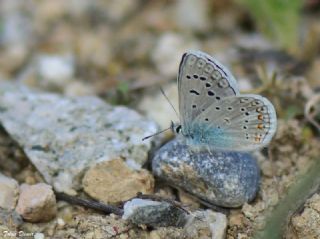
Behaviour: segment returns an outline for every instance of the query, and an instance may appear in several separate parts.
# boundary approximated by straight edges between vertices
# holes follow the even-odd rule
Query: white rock
[[[182,29],[192,31],[202,31],[208,29],[210,25],[209,16],[209,10],[208,1],[188,0],[178,0],[176,5],[176,14],[174,14],[176,22]]]
[[[43,93],[37,93],[20,85],[7,83],[0,85],[0,107],[5,110],[0,111],[0,121],[6,130],[22,147],[28,157],[43,176],[47,183],[54,186],[57,191],[63,191],[74,195],[76,190],[81,188],[81,181],[84,171],[98,163],[120,157],[141,166],[148,160],[148,152],[151,147],[152,141],[141,141],[142,138],[156,132],[158,128],[154,122],[144,118],[136,112],[125,107],[113,107],[96,97],[76,97],[70,98],[55,94]]]
[[[127,220],[135,211],[141,207],[146,206],[156,206],[161,204],[160,202],[149,200],[144,199],[140,199],[136,198],[138,199],[132,199],[132,200],[125,203],[124,206],[124,213],[122,217],[123,219]]]
[[[154,95],[146,96],[144,97],[139,104],[138,108],[146,115],[150,118],[154,120],[160,125],[161,129],[164,129],[170,126],[171,121],[177,122],[179,120],[175,113],[170,104],[160,91]],[[177,112],[179,112],[178,103],[178,93],[177,84],[175,83],[166,86],[163,89],[168,98],[173,105]]]
[[[19,193],[19,186],[17,182],[17,181],[12,178],[10,178],[0,173],[0,208],[2,208],[11,210],[15,208],[17,201]]]
[[[64,220],[61,218],[57,218],[57,226],[58,224],[61,228],[62,227],[66,224]]]
[[[226,215],[222,214],[223,213],[218,213],[210,211],[208,212],[207,213],[207,220],[212,233],[212,239],[224,239],[226,234],[227,222],[227,220]]]
[[[37,232],[34,234],[34,239],[45,239],[45,235],[43,233]]]
[[[185,230],[187,234],[191,238],[197,238],[200,236],[199,234],[201,231],[201,235],[205,238],[208,238],[203,235],[204,233],[207,237],[208,236],[210,235],[212,239],[225,239],[227,226],[227,219],[226,215],[222,214],[223,213],[214,212],[210,210],[200,211],[201,210],[194,212],[189,216],[189,219],[187,225],[186,223]]]
[[[43,84],[47,85],[51,85],[61,87],[65,86],[67,82],[71,81],[74,75],[75,71],[75,66],[73,56],[69,54],[63,55],[46,55],[44,54],[37,57],[37,66],[39,77],[43,80]]]
[[[191,39],[184,38],[181,35],[173,33],[166,33],[161,36],[157,43],[155,48],[152,53],[151,57],[161,75],[170,78],[176,77],[178,72],[178,68],[182,55],[188,50],[197,50],[199,47],[197,42]]]

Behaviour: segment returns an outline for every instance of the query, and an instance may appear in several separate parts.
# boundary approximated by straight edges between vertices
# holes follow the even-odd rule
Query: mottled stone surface
[[[39,184],[32,185],[22,184],[20,188],[20,195],[17,206],[16,210],[26,221],[33,222],[46,222],[52,219],[56,216],[57,211],[56,200],[54,193],[51,186],[43,183],[37,183]]]
[[[295,215],[292,219],[292,224],[297,237],[300,238],[320,238],[320,195],[319,193],[314,195],[306,202],[305,207],[302,213],[298,215]]]
[[[131,169],[124,163],[122,159],[116,159],[114,160],[106,161],[95,165],[87,171],[83,179],[83,183],[84,191],[94,198],[100,201],[107,203],[113,203],[118,202],[125,201],[137,195],[138,191],[144,194],[152,194],[154,187],[154,179],[151,173],[146,170],[142,169],[137,171]]]
[[[151,147],[151,141],[141,141],[142,138],[157,131],[157,127],[155,123],[144,118],[136,112],[125,107],[112,107],[96,97],[66,97],[56,94],[35,92],[21,85],[6,83],[0,83],[0,121],[6,130],[23,148],[26,154],[48,183],[54,186],[57,191],[63,191],[70,194],[75,194],[75,190],[81,187],[81,179],[85,170],[96,163],[121,157],[125,159],[127,164],[132,168],[139,168],[147,161],[148,152]]]
[[[134,224],[138,225],[143,224],[154,227],[166,227],[171,226],[180,227],[184,226],[187,221],[187,213],[182,209],[167,202],[163,201],[155,201],[143,199],[133,199],[133,200],[126,202],[124,206],[124,212],[123,219],[128,220]]]
[[[7,209],[11,209],[11,210],[15,208],[19,194],[19,187],[18,183],[15,179],[7,177],[4,175],[0,173],[0,208]]]
[[[155,175],[169,182],[177,187],[180,187],[198,197],[215,205],[227,207],[238,207],[254,198],[258,190],[259,186],[260,172],[255,160],[249,153],[227,152],[202,152],[196,153],[192,151],[185,145],[176,139],[171,141],[157,151],[154,156],[152,163],[152,168]]]
[[[185,226],[185,232],[188,237],[193,238],[201,238],[220,239],[224,239],[226,234],[227,224],[227,218],[224,214],[216,212],[209,210],[201,211],[203,210],[197,210],[199,211],[192,212],[189,216],[188,222]]]
[[[4,236],[3,233],[5,230],[10,231],[14,231],[18,229],[21,225],[23,222],[22,218],[21,217],[15,210],[8,210],[0,208],[0,234],[0,238],[4,238],[2,236]]]

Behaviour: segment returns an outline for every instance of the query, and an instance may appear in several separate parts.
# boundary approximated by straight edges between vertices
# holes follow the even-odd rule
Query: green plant
[[[297,51],[298,39],[298,29],[300,21],[301,11],[302,6],[303,2],[302,0],[235,0],[247,9],[255,21],[260,31],[271,39],[275,40],[282,47],[288,50],[293,51]]]

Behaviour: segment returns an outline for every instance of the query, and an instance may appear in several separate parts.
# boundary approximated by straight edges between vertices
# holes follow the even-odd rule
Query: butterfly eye
[[[176,132],[176,133],[180,133],[181,132],[181,128],[182,128],[180,124],[178,127],[177,125]]]
[[[217,70],[214,70],[211,76],[212,79],[214,80],[218,80],[222,77],[221,73]]]

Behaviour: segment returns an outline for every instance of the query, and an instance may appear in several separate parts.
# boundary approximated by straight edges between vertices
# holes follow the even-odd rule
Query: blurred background
[[[277,133],[270,145],[267,153],[257,154],[257,160],[261,169],[261,189],[255,201],[238,210],[232,210],[228,220],[228,238],[246,238],[256,228],[262,228],[266,211],[276,205],[280,199],[284,198],[283,202],[271,218],[266,231],[274,232],[276,227],[283,227],[277,218],[284,219],[295,217],[292,231],[304,236],[290,238],[319,238],[319,192],[317,196],[317,205],[314,210],[299,218],[299,214],[303,206],[308,207],[312,204],[305,200],[312,195],[316,183],[318,193],[320,188],[319,171],[320,165],[319,156],[320,106],[320,0],[165,0],[159,1],[130,0],[0,0],[0,81],[16,81],[38,90],[58,93],[69,96],[96,95],[114,105],[125,105],[138,111],[157,122],[162,129],[167,128],[171,120],[176,121],[175,114],[160,90],[161,86],[177,109],[178,99],[176,79],[180,60],[183,53],[189,50],[201,50],[213,56],[230,69],[237,80],[241,92],[260,94],[271,100],[277,110],[278,122]],[[35,177],[29,177],[31,163],[24,158],[21,150],[17,153],[9,148],[15,144],[7,137],[0,141],[2,146],[0,168],[16,168],[10,172],[22,182],[42,181]],[[292,183],[301,180],[308,180],[306,184],[301,183],[294,197],[286,192]],[[305,169],[310,167],[316,170],[312,175]],[[21,173],[20,164],[27,169]]]
[[[152,105],[147,97],[150,92],[159,94],[159,85],[164,86],[169,97],[176,106],[177,101],[175,80],[181,55],[190,48],[202,50],[215,57],[230,68],[238,80],[242,91],[261,93],[273,98],[277,97],[276,90],[299,85],[296,91],[303,89],[305,94],[310,94],[309,88],[315,89],[319,87],[320,61],[320,1],[316,0],[214,0],[187,0],[165,1],[130,0],[89,1],[83,0],[42,0],[0,0],[0,79],[17,80],[27,85],[48,91],[60,92],[69,95],[97,95],[114,104],[123,104],[135,107],[152,116]],[[296,102],[296,95],[287,96],[286,100],[274,99],[277,108],[282,117],[291,117],[300,112],[306,99],[301,102]],[[163,96],[158,98],[160,107],[170,108],[167,103],[162,104]],[[279,80],[276,86],[272,83],[275,79]],[[300,86],[306,82],[307,89]]]

